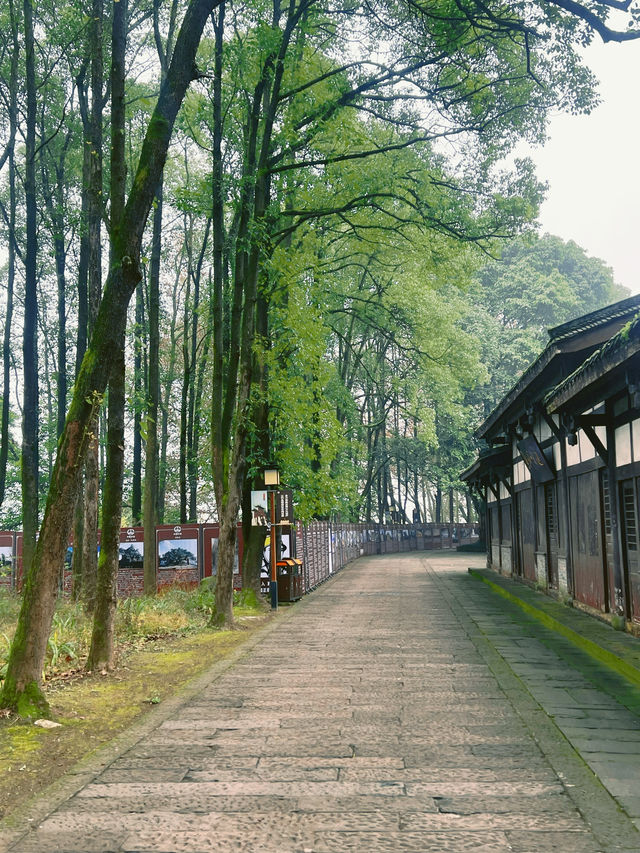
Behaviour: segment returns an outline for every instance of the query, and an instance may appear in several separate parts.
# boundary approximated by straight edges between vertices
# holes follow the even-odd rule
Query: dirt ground
[[[270,616],[241,619],[239,629],[232,631],[207,631],[180,637],[160,638],[129,654],[115,671],[108,674],[70,674],[51,684],[47,690],[52,719],[60,723],[60,727],[45,729],[12,717],[0,719],[0,819],[8,815],[66,773],[80,760],[112,739],[156,705],[180,692],[188,682],[231,654],[250,637]]]

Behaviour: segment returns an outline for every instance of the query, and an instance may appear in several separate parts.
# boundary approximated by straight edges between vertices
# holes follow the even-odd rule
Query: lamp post
[[[275,500],[277,488],[280,482],[279,471],[276,469],[266,469],[264,472],[264,480],[266,489],[269,493],[270,509],[270,597],[272,610],[276,610],[278,606],[277,573],[276,532],[276,517]]]

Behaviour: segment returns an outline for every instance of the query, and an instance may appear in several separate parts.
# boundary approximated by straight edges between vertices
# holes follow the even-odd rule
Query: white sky
[[[640,100],[637,89],[640,78],[640,41],[605,45],[597,41],[585,53],[587,62],[600,81],[601,105],[589,116],[556,115],[552,118],[549,129],[550,138],[543,148],[528,152],[537,165],[538,178],[549,183],[547,198],[541,209],[540,218],[542,230],[576,242],[591,256],[600,258],[613,269],[616,281],[629,288],[632,293],[640,293],[640,164],[638,157],[640,134]]]

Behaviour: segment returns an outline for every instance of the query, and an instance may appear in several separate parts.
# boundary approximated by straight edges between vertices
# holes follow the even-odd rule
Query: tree
[[[6,94],[7,114],[9,134],[0,158],[1,163],[7,162],[9,174],[9,212],[5,215],[8,232],[7,287],[3,337],[3,368],[2,405],[0,427],[0,507],[5,497],[10,439],[9,427],[10,417],[11,338],[14,306],[14,288],[18,250],[16,236],[16,175],[15,146],[18,123],[18,79],[20,48],[18,32],[19,24],[16,9],[12,0],[8,7],[8,26],[4,28],[11,34],[11,44],[7,90]]]
[[[25,581],[23,601],[16,631],[9,655],[7,671],[0,699],[0,706],[14,708],[25,717],[46,710],[47,704],[41,688],[41,674],[55,601],[58,569],[64,560],[79,481],[79,471],[86,452],[90,422],[102,399],[111,371],[114,355],[112,339],[125,330],[127,306],[139,279],[140,248],[146,222],[163,168],[176,116],[188,86],[195,76],[195,57],[202,31],[217,0],[191,0],[185,13],[170,66],[147,130],[136,174],[119,226],[112,224],[117,235],[114,241],[112,266],[107,280],[91,340],[82,364],[60,442],[38,544]]]
[[[86,666],[88,670],[112,668],[114,664],[114,645],[117,579],[119,564],[119,542],[122,511],[125,429],[125,326],[120,329],[120,337],[113,340],[115,352],[109,380],[108,393],[107,460],[102,507],[102,537],[97,569],[92,635]],[[112,21],[112,48],[110,86],[112,98],[111,123],[110,213],[112,226],[111,241],[112,247],[118,242],[117,229],[124,212],[126,188],[125,131],[125,73],[128,7],[127,0],[119,0],[114,6]],[[114,264],[112,248],[112,273],[116,279],[120,273],[118,265]]]
[[[39,402],[38,381],[38,351],[37,328],[38,305],[37,296],[37,212],[36,177],[36,138],[37,104],[33,10],[31,0],[25,0],[23,10],[24,35],[25,45],[26,118],[24,191],[26,210],[25,284],[24,305],[23,362],[22,477],[23,565],[27,568],[31,565],[35,549],[38,524],[38,469],[39,463],[38,440],[38,406]]]
[[[528,235],[525,239],[516,239],[503,245],[500,257],[485,264],[474,273],[468,290],[464,328],[479,344],[481,361],[487,371],[476,386],[467,388],[462,406],[445,413],[438,421],[438,453],[429,467],[431,480],[441,484],[443,489],[460,488],[459,473],[470,464],[475,454],[473,430],[495,407],[546,345],[549,328],[604,306],[628,294],[614,282],[611,270],[599,259],[590,257],[572,241],[566,242],[555,236]]]
[[[540,353],[548,340],[547,330],[580,315],[593,311],[627,295],[626,291],[615,283],[610,269],[600,259],[588,257],[584,250],[571,241],[566,242],[549,234],[539,238],[533,235],[524,240],[516,240],[504,246],[500,258],[483,266],[474,277],[469,296],[472,305],[469,312],[468,327],[483,343],[483,360],[489,371],[489,381],[478,389],[477,399],[481,404],[481,417],[486,416],[507,392],[521,373]]]

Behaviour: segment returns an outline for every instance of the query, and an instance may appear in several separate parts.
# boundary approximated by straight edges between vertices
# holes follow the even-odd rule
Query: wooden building
[[[485,446],[476,463],[461,476],[486,499],[488,565],[608,618],[624,619],[628,629],[640,633],[640,550],[638,528],[640,476],[640,297],[632,297],[550,330],[547,346],[475,434]]]

